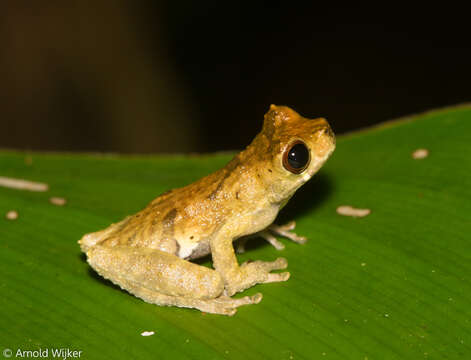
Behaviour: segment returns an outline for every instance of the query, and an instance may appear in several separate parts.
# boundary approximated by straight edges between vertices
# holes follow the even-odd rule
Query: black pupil
[[[300,143],[295,145],[289,150],[287,161],[288,160],[290,166],[295,169],[300,169],[306,166],[306,165],[309,160],[309,152],[305,145]]]

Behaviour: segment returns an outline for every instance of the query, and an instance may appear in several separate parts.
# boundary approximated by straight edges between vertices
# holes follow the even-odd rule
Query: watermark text
[[[81,357],[84,351],[68,348],[41,348],[32,350],[28,349],[23,349],[19,348],[15,350],[10,349],[6,348],[8,349],[4,349],[2,353],[4,358],[35,359],[35,358],[48,359],[60,359],[64,360],[71,359],[77,359]]]

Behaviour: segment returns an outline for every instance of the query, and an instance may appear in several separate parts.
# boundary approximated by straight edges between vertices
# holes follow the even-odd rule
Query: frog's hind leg
[[[222,295],[224,288],[224,282],[221,276],[215,270],[204,267],[179,258],[175,255],[154,249],[144,248],[136,248],[124,246],[108,246],[98,245],[91,248],[87,253],[88,262],[99,274],[131,293],[147,302],[159,305],[164,305],[195,308],[205,312],[228,315],[234,315],[238,306],[257,303],[261,301],[261,294],[235,299]]]

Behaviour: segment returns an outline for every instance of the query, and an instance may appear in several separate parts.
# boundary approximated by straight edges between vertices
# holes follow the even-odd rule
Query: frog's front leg
[[[135,248],[124,246],[113,246],[97,245],[90,248],[87,252],[88,262],[99,274],[133,294],[149,303],[173,306],[195,308],[205,312],[218,314],[233,315],[239,306],[258,303],[262,298],[261,293],[237,299],[233,299],[223,294],[224,282],[220,274],[213,270],[179,258],[175,255],[154,249],[146,248]]]
[[[290,272],[276,273],[270,271],[284,269],[288,266],[285,258],[279,258],[272,262],[258,261],[247,262],[239,266],[235,255],[233,246],[230,237],[218,237],[211,240],[211,248],[213,263],[216,270],[223,277],[225,284],[225,294],[229,296],[253,286],[259,283],[266,283],[284,281],[289,280]]]

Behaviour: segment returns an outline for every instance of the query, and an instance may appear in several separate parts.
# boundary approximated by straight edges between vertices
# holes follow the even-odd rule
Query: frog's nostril
[[[323,131],[324,134],[330,136],[331,138],[335,138],[334,137],[333,131],[329,128],[331,127],[326,127]]]

